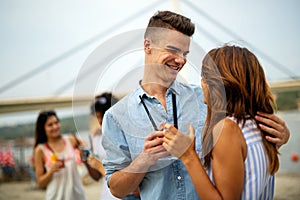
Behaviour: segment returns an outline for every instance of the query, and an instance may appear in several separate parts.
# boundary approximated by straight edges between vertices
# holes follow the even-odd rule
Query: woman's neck
[[[64,148],[65,148],[64,141],[63,141],[61,136],[60,136],[56,138],[52,138],[48,139],[48,143],[47,141],[49,148],[52,150],[50,151],[56,152],[58,153],[63,152]]]
[[[47,143],[52,144],[59,142],[62,138],[61,134],[60,136],[53,138],[49,138],[47,139]]]

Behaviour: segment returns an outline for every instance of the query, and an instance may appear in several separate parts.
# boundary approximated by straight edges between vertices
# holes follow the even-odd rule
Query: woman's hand
[[[186,134],[184,134],[179,131],[173,126],[169,124],[166,124],[165,127],[164,136],[163,141],[164,141],[163,145],[166,150],[173,155],[179,158],[180,160],[185,154],[186,156],[189,152],[194,151],[195,145],[195,134],[193,126],[189,123],[189,132]]]
[[[55,162],[54,162],[49,165],[49,171],[52,175],[55,171],[56,172],[63,168],[63,162],[59,160]]]
[[[100,165],[102,165],[101,161],[96,158],[93,154],[90,154],[87,159],[87,161],[88,165],[95,169],[98,169]]]
[[[105,169],[102,164],[101,160],[100,160],[97,158],[92,154],[90,154],[87,159],[87,166],[90,174],[95,180],[99,180],[99,178],[103,177],[101,176],[105,176]],[[96,169],[94,170],[92,170],[89,168]],[[95,172],[95,170],[96,170],[98,173]]]
[[[255,117],[255,119],[262,123],[259,124],[259,125],[262,130],[265,131],[271,135],[273,136],[266,136],[266,139],[270,142],[274,143],[279,147],[288,142],[290,136],[290,132],[287,126],[286,125],[285,121],[284,121],[274,114],[269,114],[260,112],[259,111]]]

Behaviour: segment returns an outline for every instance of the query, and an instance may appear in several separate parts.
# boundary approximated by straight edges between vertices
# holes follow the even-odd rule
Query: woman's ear
[[[146,39],[144,41],[144,49],[145,53],[150,54],[151,52],[150,44],[150,40]]]

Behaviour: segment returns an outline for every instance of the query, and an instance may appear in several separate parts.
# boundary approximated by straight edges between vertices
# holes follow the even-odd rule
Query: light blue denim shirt
[[[206,114],[206,107],[203,103],[203,94],[201,88],[195,85],[188,85],[175,81],[167,91],[166,98],[167,111],[162,104],[154,97],[147,94],[140,86],[129,94],[108,110],[105,114],[102,126],[103,134],[102,144],[106,152],[106,158],[102,161],[106,171],[106,180],[108,181],[110,177],[113,173],[126,167],[141,153],[146,136],[155,130],[154,129],[139,97],[142,97],[157,126],[161,123],[168,123],[173,124],[172,92],[176,94],[176,100],[178,123],[178,127],[181,132],[187,133],[188,127],[188,123],[191,123],[195,129],[196,137],[196,149],[199,155],[201,147],[201,133]],[[171,157],[159,159],[148,171],[139,186],[141,199],[161,200],[172,199],[188,200],[199,199],[193,184],[187,171],[180,160],[170,156]]]

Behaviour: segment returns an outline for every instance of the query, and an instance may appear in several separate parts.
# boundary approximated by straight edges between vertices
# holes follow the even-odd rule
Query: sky
[[[0,0],[0,23],[1,27],[0,36],[0,100],[26,99],[56,96],[74,96],[75,81],[78,77],[87,60],[99,46],[115,37],[119,34],[123,34],[133,30],[145,28],[150,17],[158,10],[169,10],[177,12],[191,18],[196,25],[196,31],[192,39],[206,52],[212,48],[219,46],[227,42],[233,42],[247,47],[255,53],[264,67],[268,81],[275,82],[289,80],[293,77],[300,77],[300,60],[299,56],[300,36],[300,1],[294,0],[268,0],[262,1],[258,0],[248,1],[229,0],[225,1],[205,0],[194,1],[166,0],[153,1],[145,0],[112,0],[108,1],[92,0],[62,0],[58,1],[34,0]],[[126,66],[129,62],[136,63],[143,63],[142,52],[136,52],[135,56],[125,59],[121,57],[113,61],[121,70],[116,70],[113,76],[107,77],[110,83],[106,85],[97,80],[96,90],[108,90],[128,73]],[[118,50],[118,44],[114,43],[101,51]],[[201,62],[195,64],[200,66]],[[33,72],[28,76],[28,72]]]

